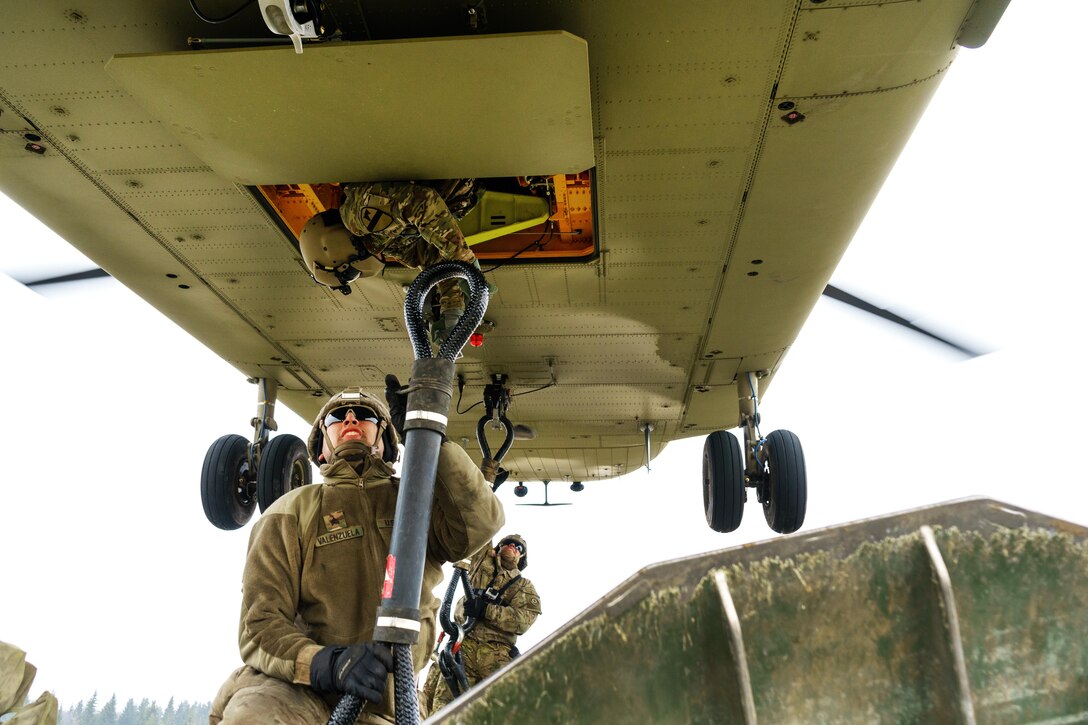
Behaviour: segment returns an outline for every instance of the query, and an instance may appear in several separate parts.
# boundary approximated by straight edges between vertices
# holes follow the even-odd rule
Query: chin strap
[[[377,446],[372,446],[357,440],[343,442],[332,451],[332,462],[339,460],[343,460],[349,463],[355,464],[375,454]]]

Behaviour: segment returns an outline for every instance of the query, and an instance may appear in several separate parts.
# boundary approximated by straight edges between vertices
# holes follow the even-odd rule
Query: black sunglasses
[[[368,421],[377,425],[380,419],[374,411],[368,408],[359,406],[342,406],[331,411],[324,417],[324,424],[326,428],[338,423],[342,423],[346,418],[349,411],[354,414],[355,417],[360,423]]]
[[[515,541],[511,540],[507,540],[502,542],[499,547],[500,549],[508,545],[514,546],[519,553],[524,554],[524,549],[523,545]]]

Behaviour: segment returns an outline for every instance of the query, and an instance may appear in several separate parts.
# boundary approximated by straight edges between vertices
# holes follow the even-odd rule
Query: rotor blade
[[[553,506],[574,505],[570,502],[555,502],[551,503],[519,503],[515,505],[522,506]]]
[[[969,357],[976,357],[984,353],[982,353],[966,347],[918,326],[906,319],[886,309],[880,308],[832,285],[828,284],[822,293],[829,297],[919,333],[953,348]]]
[[[100,268],[96,268],[90,270],[47,278],[23,282],[26,287],[30,287],[86,280],[111,276],[106,271]]]

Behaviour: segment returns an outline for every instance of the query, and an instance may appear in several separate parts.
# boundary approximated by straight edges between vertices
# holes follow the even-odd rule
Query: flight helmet
[[[495,549],[496,555],[503,546],[509,543],[514,543],[521,546],[521,555],[518,564],[518,570],[522,571],[527,567],[528,563],[527,557],[528,553],[527,543],[523,537],[517,534],[512,534],[506,536],[501,539]]]
[[[360,441],[344,441],[331,452],[331,460],[324,460],[322,455],[327,433],[324,421],[327,415],[338,408],[358,406],[372,411],[379,417],[377,439],[383,440],[384,448],[382,459],[387,463],[393,464],[399,455],[398,446],[399,438],[392,423],[389,411],[385,402],[358,387],[351,387],[331,397],[318,413],[307,441],[307,448],[310,460],[316,465],[330,464],[340,459],[356,462],[364,457],[374,455],[374,450]]]
[[[349,283],[360,277],[369,277],[378,274],[383,268],[382,262],[372,255],[360,238],[352,234],[343,224],[338,209],[330,209],[315,215],[306,222],[299,236],[299,245],[306,268],[316,282],[345,294],[350,294]]]

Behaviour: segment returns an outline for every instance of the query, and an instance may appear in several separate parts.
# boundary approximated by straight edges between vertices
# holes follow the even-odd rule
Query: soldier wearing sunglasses
[[[398,490],[394,470],[406,402],[395,376],[388,377],[386,395],[394,412],[380,399],[354,387],[335,395],[319,412],[307,442],[312,462],[319,466],[324,483],[294,489],[271,505],[253,527],[244,570],[239,643],[244,666],[232,674],[213,701],[210,723],[326,722],[342,694],[353,694],[369,701],[357,722],[386,723],[393,721],[392,656],[388,647],[371,641],[384,580]],[[413,653],[417,673],[425,665],[434,643],[438,602],[431,592],[442,580],[442,564],[464,559],[486,545],[505,521],[502,506],[477,467],[461,447],[446,440],[440,449],[434,501],[420,604],[421,632]]]
[[[473,557],[469,571],[474,597],[470,603],[463,599],[457,604],[457,617],[461,622],[474,621],[461,645],[466,677],[470,686],[487,677],[517,656],[516,639],[530,628],[541,612],[539,596],[532,582],[521,574],[527,566],[527,544],[523,537],[513,534],[502,538],[496,546],[484,548]],[[453,700],[452,693],[436,665],[432,665],[421,696],[421,706],[429,716]]]

